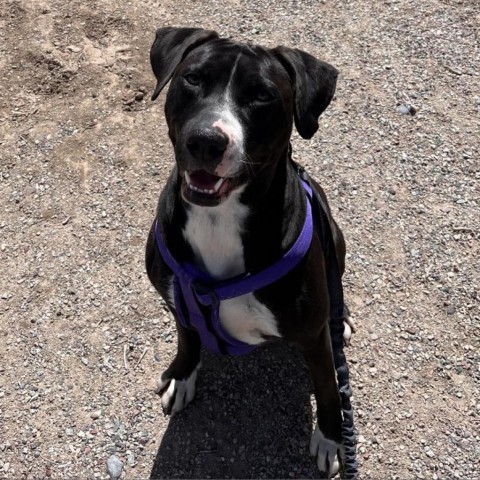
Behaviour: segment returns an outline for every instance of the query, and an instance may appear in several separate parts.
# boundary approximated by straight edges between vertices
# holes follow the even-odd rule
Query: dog
[[[318,232],[314,232],[300,260],[279,278],[252,291],[236,290],[239,295],[219,297],[202,290],[202,282],[191,281],[193,277],[222,286],[233,278],[245,282],[253,272],[263,272],[291,252],[304,231],[309,210],[309,198],[299,178],[298,167],[291,159],[291,137],[293,124],[303,139],[310,139],[318,129],[318,119],[334,97],[338,72],[334,67],[302,51],[281,46],[271,49],[236,42],[204,29],[167,27],[158,29],[150,54],[152,68],[158,82],[151,99],[155,100],[171,79],[164,107],[169,137],[174,148],[176,163],[160,196],[155,220],[149,233],[146,250],[146,268],[150,281],[164,299],[175,318],[178,332],[177,355],[159,380],[158,392],[165,412],[175,414],[193,400],[202,344],[217,353],[242,353],[268,341],[282,339],[297,346],[303,354],[312,378],[318,413],[317,424],[310,443],[311,454],[316,456],[319,469],[330,477],[338,471],[342,459],[341,406],[333,359],[329,326],[330,300],[327,282],[328,265]],[[346,249],[343,234],[332,217],[325,194],[317,182],[312,182],[313,189],[325,207],[339,271],[343,275]],[[351,334],[350,323],[346,320],[346,339]]]

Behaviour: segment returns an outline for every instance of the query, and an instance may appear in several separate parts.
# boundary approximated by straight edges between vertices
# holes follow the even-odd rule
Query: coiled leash
[[[345,312],[341,277],[332,234],[331,223],[326,205],[315,188],[314,183],[303,168],[291,160],[307,196],[307,208],[305,220],[301,233],[292,247],[276,262],[260,272],[246,273],[224,281],[215,281],[207,274],[190,263],[178,263],[165,244],[158,221],[155,226],[155,236],[158,249],[163,259],[174,274],[174,290],[175,308],[180,324],[187,328],[193,328],[198,332],[202,344],[207,350],[219,354],[240,355],[251,352],[257,346],[242,342],[232,337],[222,327],[219,316],[219,306],[221,300],[237,297],[260,289],[276,281],[295,267],[303,259],[309,248],[314,228],[319,237],[327,265],[326,272],[330,303],[330,328],[333,354],[341,402],[342,418],[342,442],[344,449],[341,477],[347,480],[356,479],[358,475],[357,468],[353,414],[350,401],[351,393],[347,363],[343,350],[344,341],[343,337]]]
[[[318,234],[322,235],[321,242],[327,264],[327,280],[330,302],[330,320],[329,324],[331,337],[333,354],[341,403],[342,417],[341,433],[344,450],[342,465],[341,478],[348,480],[358,479],[358,463],[356,457],[356,437],[353,416],[353,411],[350,399],[352,393],[349,381],[349,372],[344,350],[344,327],[345,309],[341,277],[332,232],[330,225],[332,220],[328,217],[327,208],[322,198],[314,186],[307,172],[299,165],[292,161],[296,167],[299,177],[305,182],[309,184],[313,193],[312,204],[312,211],[315,222],[318,226],[316,230]]]

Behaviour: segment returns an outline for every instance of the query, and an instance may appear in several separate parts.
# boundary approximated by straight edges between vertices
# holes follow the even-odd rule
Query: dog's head
[[[178,171],[182,179],[182,196],[188,202],[205,206],[217,206],[233,191],[261,175],[272,175],[279,158],[285,158],[294,121],[299,134],[304,138],[311,138],[318,129],[318,118],[329,104],[334,94],[338,72],[335,68],[300,50],[281,47],[267,49],[259,46],[243,44],[220,38],[216,32],[193,28],[167,28],[159,29],[151,49],[151,64],[158,83],[151,99],[156,98],[168,82],[172,80],[166,99],[165,110],[170,136],[174,146]]]

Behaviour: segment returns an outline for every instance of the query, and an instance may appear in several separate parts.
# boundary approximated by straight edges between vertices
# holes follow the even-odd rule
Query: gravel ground
[[[273,46],[280,44],[299,47],[335,65],[341,71],[336,98],[322,118],[320,131],[310,142],[294,139],[295,157],[321,181],[349,244],[345,291],[359,329],[349,350],[357,420],[361,479],[480,479],[479,267],[480,6],[476,0],[310,0],[117,1],[3,0],[0,4],[0,234],[0,478],[109,478],[121,474],[121,478],[161,477],[214,478],[314,478],[318,475],[306,449],[314,410],[309,379],[298,353],[286,346],[267,346],[242,359],[218,359],[206,354],[196,402],[172,420],[165,418],[153,389],[157,377],[173,357],[176,341],[174,324],[147,279],[143,263],[144,244],[160,190],[173,161],[162,111],[163,95],[156,104],[148,100],[154,85],[147,54],[157,26],[196,24],[238,39]]]

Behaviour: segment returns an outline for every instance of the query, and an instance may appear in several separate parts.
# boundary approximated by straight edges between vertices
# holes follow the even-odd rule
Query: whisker
[[[244,164],[247,165],[247,171],[249,175],[249,177],[252,173],[254,177],[255,175],[255,171],[254,173],[253,165],[258,165],[262,162],[256,162],[252,161],[249,155],[245,153],[243,158],[239,161]]]

